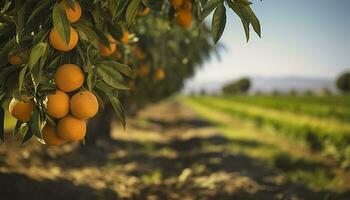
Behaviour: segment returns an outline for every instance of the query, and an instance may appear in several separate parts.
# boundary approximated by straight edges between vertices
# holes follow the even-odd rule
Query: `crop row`
[[[323,151],[328,153],[332,152],[332,156],[341,162],[348,162],[349,155],[350,133],[350,125],[346,123],[337,120],[331,119],[313,117],[306,115],[297,114],[289,112],[275,110],[233,101],[226,99],[214,97],[201,97],[199,98],[193,98],[194,101],[201,104],[221,111],[234,116],[237,117],[254,121],[259,126],[272,126],[277,132],[294,138],[300,140],[305,141],[312,150]]]
[[[234,100],[236,102],[251,104],[262,107],[291,112],[305,114],[318,117],[327,118],[332,117],[339,120],[350,122],[350,98],[347,96],[340,96],[318,97],[303,97],[285,96],[281,97],[263,96],[227,96],[226,99]]]

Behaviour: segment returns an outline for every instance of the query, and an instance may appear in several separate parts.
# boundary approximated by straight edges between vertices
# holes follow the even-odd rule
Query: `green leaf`
[[[24,66],[20,72],[19,77],[19,88],[18,86],[20,92],[23,86],[25,77],[27,70],[27,64],[25,67]]]
[[[244,9],[245,6],[241,6],[240,4],[232,2],[233,1],[228,1],[228,4],[231,9],[239,16],[242,22],[242,23],[245,33],[247,41],[249,41],[250,34],[250,30],[249,26],[250,22],[249,16]]]
[[[112,106],[114,109],[118,118],[120,119],[122,124],[125,130],[126,125],[125,114],[125,112],[120,101],[119,100],[116,96],[108,95],[110,101],[112,105]]]
[[[104,33],[100,30],[96,28],[94,28],[94,30],[96,34],[97,35],[99,40],[104,46],[109,47],[110,45],[110,43]]]
[[[39,6],[36,7],[31,14],[28,19],[26,23],[26,25],[28,24],[43,11],[46,9],[48,9],[54,1],[52,0],[46,0],[46,1],[38,3]]]
[[[17,135],[16,134],[19,130],[23,122],[22,122],[18,120],[17,119],[15,126],[15,127],[13,131],[13,135]]]
[[[4,128],[5,112],[3,108],[1,106],[0,109],[0,138],[4,143],[4,135],[5,137],[4,133],[5,135]]]
[[[117,8],[116,8],[114,13],[113,14],[113,21],[121,16],[121,15],[127,6],[129,2],[129,0],[124,0],[122,1],[118,1],[118,3]]]
[[[164,2],[164,0],[142,0],[142,1],[144,4],[145,5],[153,10],[158,11],[162,11],[163,6]]]
[[[126,90],[130,89],[121,81],[122,79],[122,75],[116,70],[108,66],[104,65],[99,65],[97,69],[97,73],[103,80],[106,83],[112,87],[116,89]]]
[[[133,23],[142,4],[141,5],[141,0],[131,0],[131,1],[128,6],[126,12],[126,21],[130,26]]]
[[[219,3],[222,3],[222,0],[209,0],[204,6],[203,10],[201,14],[201,21],[202,21],[219,5]]]
[[[32,133],[37,137],[42,139],[42,121],[40,113],[37,109],[36,109],[32,111],[30,119],[30,128]]]
[[[102,64],[108,66],[112,68],[114,68],[120,72],[121,73],[128,77],[133,78],[135,77],[135,73],[134,72],[131,68],[124,64],[114,61],[110,60],[106,60],[106,61],[99,62]]]
[[[32,70],[35,65],[37,64],[40,59],[45,53],[47,45],[46,43],[41,42],[32,48],[28,64],[30,70]]]
[[[107,24],[108,30],[108,31],[113,37],[114,38],[122,38],[123,34],[123,31],[121,26],[119,25],[114,25],[110,23]]]
[[[256,16],[254,12],[253,11],[250,6],[248,6],[244,7],[245,10],[250,19],[250,23],[251,23],[254,30],[258,35],[260,38],[261,36],[261,28],[259,20]]]
[[[248,6],[252,4],[253,3],[247,0],[235,0],[236,2],[245,6]]]
[[[21,143],[22,144],[23,144],[29,140],[33,135],[32,131],[30,129],[27,124],[28,123],[24,123],[20,126],[19,131],[19,132]]]
[[[50,125],[51,126],[56,127],[56,123],[55,123],[54,119],[47,115],[46,116],[46,123]]]
[[[56,3],[54,6],[52,15],[53,19],[53,23],[55,28],[58,32],[60,36],[66,44],[68,44],[70,40],[70,31],[71,27],[67,18],[66,14],[64,10],[60,4]]]
[[[217,43],[221,37],[225,28],[226,22],[226,9],[224,5],[225,4],[219,4],[215,10],[212,21],[212,31],[211,31],[214,42],[215,43]]]
[[[95,74],[94,71],[91,70],[88,74],[87,81],[88,88],[91,92],[93,90],[96,80],[96,76],[93,74]]]
[[[1,9],[1,13],[5,13],[10,7],[12,3],[12,1],[6,0],[4,4],[4,7]]]

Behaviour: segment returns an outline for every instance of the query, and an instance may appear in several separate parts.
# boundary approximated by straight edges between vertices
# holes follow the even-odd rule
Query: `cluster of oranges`
[[[63,143],[66,141],[78,141],[84,138],[86,131],[86,122],[84,122],[97,114],[99,106],[96,96],[91,91],[85,91],[73,92],[81,88],[84,82],[84,74],[79,66],[72,64],[64,64],[58,68],[54,76],[55,83],[58,89],[55,93],[48,96],[47,99],[47,114],[53,118],[58,120],[56,128],[48,124],[45,125],[43,129],[43,138],[47,145],[58,145]]]
[[[57,145],[62,144],[67,141],[78,141],[83,139],[86,133],[86,121],[97,114],[99,106],[96,96],[91,91],[82,91],[81,88],[84,82],[84,74],[81,68],[74,64],[64,64],[57,69],[54,75],[54,79],[57,89],[54,94],[48,95],[46,99],[46,113],[51,117],[57,121],[56,128],[47,123],[43,128],[42,132],[45,143],[49,145]],[[32,99],[23,102],[13,98],[9,105],[9,111],[11,115],[20,121],[25,122],[29,121],[32,112],[34,108],[34,103]],[[49,37],[49,41],[54,49],[65,52],[72,50],[78,44],[78,34],[71,26],[71,33],[70,40],[68,44],[64,42],[55,28],[52,28]],[[74,23],[81,17],[81,8],[79,4],[74,1],[74,9],[70,8],[65,1],[61,1],[60,3],[65,10],[69,22]],[[8,61],[12,64],[18,64],[23,61],[19,56],[17,57],[10,57]]]
[[[97,114],[99,105],[96,97],[92,92],[84,91],[74,92],[81,88],[84,82],[84,74],[79,66],[72,64],[64,64],[58,68],[54,76],[55,83],[58,88],[55,93],[47,96],[46,111],[49,116],[57,120],[57,125],[56,127],[46,124],[43,128],[43,138],[46,144],[51,145],[57,145],[62,144],[67,141],[77,141],[83,139],[86,133],[86,121]],[[12,116],[23,122],[29,121],[32,110],[33,112],[34,102],[31,100],[25,102],[21,102],[15,99],[10,102],[9,111]]]
[[[192,24],[193,19],[192,12],[192,0],[171,0],[171,2],[175,9],[175,22],[179,25],[185,29],[189,29]]]

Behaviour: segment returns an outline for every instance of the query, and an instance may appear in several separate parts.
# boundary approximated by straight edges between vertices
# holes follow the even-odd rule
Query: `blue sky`
[[[262,38],[257,37],[254,33],[247,44],[239,18],[230,11],[228,17],[225,31],[220,41],[226,46],[226,50],[221,51],[221,60],[213,59],[207,63],[198,71],[196,75],[189,83],[209,82],[219,80],[221,81],[230,80],[243,76],[278,77],[288,77],[292,76],[303,77],[326,78],[333,78],[345,70],[350,68],[350,0],[262,0],[264,1],[253,0],[253,9],[260,20],[262,27]]]

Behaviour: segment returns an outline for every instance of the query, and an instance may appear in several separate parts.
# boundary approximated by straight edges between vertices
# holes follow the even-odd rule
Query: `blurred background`
[[[262,39],[252,34],[248,44],[239,19],[229,12],[226,29],[218,45],[214,45],[211,38],[208,23],[199,29],[193,27],[187,31],[163,19],[156,13],[152,12],[140,19],[131,31],[131,45],[119,52],[130,52],[129,62],[137,73],[137,78],[128,80],[130,91],[122,93],[121,97],[127,114],[126,130],[114,114],[111,105],[105,106],[94,119],[89,122],[85,143],[70,143],[59,146],[47,147],[34,140],[24,145],[19,144],[18,137],[11,134],[16,122],[7,114],[5,125],[7,130],[6,143],[0,145],[0,199],[144,199],[332,199],[350,199],[350,62],[349,15],[350,1],[346,0],[290,0],[278,1],[255,1],[252,7],[262,24]],[[116,52],[114,56],[125,60]]]

